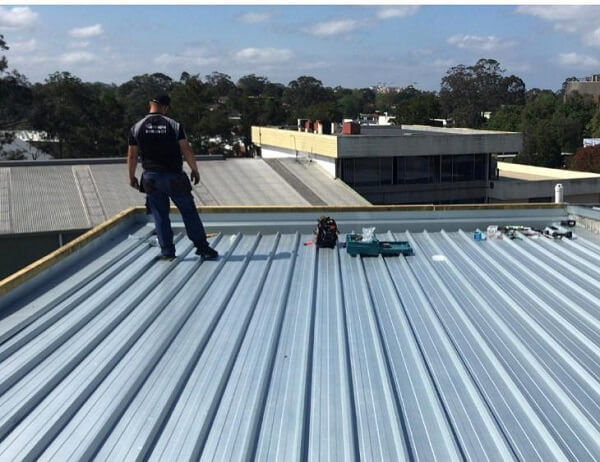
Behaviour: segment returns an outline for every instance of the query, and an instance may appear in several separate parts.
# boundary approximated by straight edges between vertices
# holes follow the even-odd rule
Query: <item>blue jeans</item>
[[[142,187],[147,196],[147,204],[154,218],[156,228],[156,232],[163,256],[175,256],[175,250],[169,213],[170,205],[169,199],[171,199],[180,211],[188,237],[198,249],[205,248],[208,244],[205,231],[197,210],[191,193],[192,187],[185,173],[164,173],[145,171],[142,175]]]

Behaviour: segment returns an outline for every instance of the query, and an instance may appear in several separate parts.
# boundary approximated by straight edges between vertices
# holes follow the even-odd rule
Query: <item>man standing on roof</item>
[[[197,254],[206,259],[216,259],[219,253],[208,245],[204,228],[193,200],[191,184],[183,170],[183,156],[191,169],[191,180],[198,185],[200,177],[192,149],[186,138],[183,126],[166,115],[170,106],[169,95],[161,94],[149,101],[149,114],[140,120],[130,129],[128,139],[128,166],[130,186],[147,194],[147,203],[154,218],[158,239],[161,249],[161,258],[170,260],[175,258],[175,249],[169,213],[170,205],[169,199],[172,199],[182,215],[188,237],[195,245]],[[139,153],[144,171],[141,178],[141,187],[135,175]]]

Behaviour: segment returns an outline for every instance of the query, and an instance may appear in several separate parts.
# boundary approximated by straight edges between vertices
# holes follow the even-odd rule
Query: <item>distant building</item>
[[[10,134],[12,141],[5,143],[0,146],[0,161],[5,160],[49,160],[54,157],[30,144],[34,142],[56,142],[57,140],[48,138],[45,132],[29,131],[21,130],[23,131],[3,132]]]
[[[522,137],[521,133],[462,129],[454,129],[415,125],[355,125],[340,133],[325,135],[264,127],[252,127],[252,142],[261,147],[262,158],[294,157],[298,159],[307,158],[323,166],[332,177],[341,179],[369,201],[376,204],[457,203],[478,203],[487,202],[490,182],[496,169],[493,154],[518,153],[522,147]]]
[[[573,204],[600,204],[600,175],[594,173],[548,168],[504,162],[497,162],[497,168],[496,173],[491,182],[488,192],[488,202],[552,202],[554,195],[554,189],[557,184],[562,184],[564,192],[564,201]]]
[[[403,90],[403,87],[388,86],[384,84],[380,84],[378,85],[369,87],[370,89],[375,91],[376,93],[385,94],[394,93],[398,93]]]
[[[573,81],[568,82],[565,93],[565,98],[572,93],[577,92],[581,95],[585,96],[586,95],[591,96],[600,107],[600,74],[594,74],[594,75]]]
[[[363,113],[359,114],[358,124],[363,125],[383,125],[385,126],[392,125],[395,118],[394,116],[390,116],[387,112],[382,112],[376,111],[373,113]]]

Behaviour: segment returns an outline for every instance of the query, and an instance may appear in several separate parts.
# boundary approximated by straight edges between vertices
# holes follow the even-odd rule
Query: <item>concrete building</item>
[[[498,171],[495,180],[490,182],[490,188],[488,192],[488,202],[553,202],[556,184],[561,184],[564,192],[564,201],[573,204],[600,204],[600,175],[594,173],[573,171],[547,168],[503,162],[497,162]]]
[[[341,179],[374,204],[449,203],[487,203],[490,181],[496,169],[492,155],[520,152],[522,145],[521,133],[460,129],[454,129],[415,125],[391,126],[370,125],[360,127],[360,134],[338,134],[326,135],[266,127],[252,127],[252,142],[260,147],[262,158],[305,158],[320,164],[332,177]]]
[[[206,262],[193,254],[194,246],[185,236],[176,242],[178,258],[171,262],[157,260],[159,250],[151,244],[152,228],[143,209],[129,210],[0,285],[0,459],[48,461],[259,461],[264,462],[357,461],[489,461],[518,462],[596,461],[600,459],[600,317],[600,248],[598,239],[577,230],[576,240],[541,238],[473,240],[473,228],[506,223],[540,226],[571,217],[569,206],[535,204],[523,206],[438,206],[281,209],[278,213],[266,208],[216,210],[206,214],[207,228],[220,259]],[[381,239],[409,240],[415,255],[404,257],[350,257],[344,248],[324,249],[303,245],[310,238],[315,216],[324,213],[336,217],[344,233],[376,222]],[[183,223],[175,220],[176,234],[183,235]]]
[[[574,92],[577,92],[582,95],[587,95],[592,97],[596,103],[600,106],[600,74],[594,74],[592,76],[577,80],[568,82],[566,88],[565,97]]]

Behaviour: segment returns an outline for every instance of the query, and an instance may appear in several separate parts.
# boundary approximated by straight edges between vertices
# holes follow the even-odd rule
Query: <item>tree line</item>
[[[228,144],[236,137],[249,147],[251,125],[294,126],[298,118],[339,122],[346,118],[358,118],[360,113],[389,112],[398,124],[424,124],[435,118],[452,119],[455,127],[461,127],[524,132],[524,147],[518,158],[519,162],[551,167],[562,167],[562,152],[574,152],[581,144],[583,137],[600,137],[600,112],[592,100],[575,93],[565,99],[566,82],[559,91],[535,88],[527,90],[523,81],[515,75],[508,75],[497,60],[481,59],[471,66],[459,65],[450,68],[442,78],[439,92],[423,91],[412,86],[382,94],[371,88],[350,89],[339,86],[329,88],[313,76],[301,76],[285,85],[254,74],[245,75],[234,83],[228,74],[216,72],[203,76],[183,72],[177,81],[164,73],[138,74],[120,85],[84,81],[68,72],[57,72],[48,76],[43,83],[32,84],[16,70],[9,70],[6,57],[0,58],[0,127],[7,141],[11,129],[42,130],[59,142],[52,143],[54,156],[59,158],[124,156],[126,148],[126,133],[130,126],[146,113],[149,98],[160,92],[170,93],[172,103],[171,116],[182,122],[195,152],[214,152],[221,148],[210,140],[217,138]],[[0,51],[9,47],[0,34]]]

